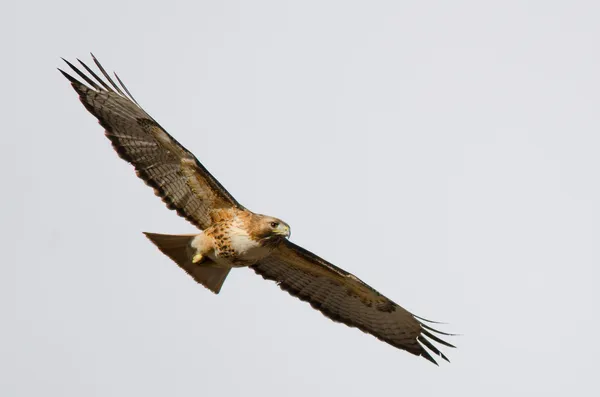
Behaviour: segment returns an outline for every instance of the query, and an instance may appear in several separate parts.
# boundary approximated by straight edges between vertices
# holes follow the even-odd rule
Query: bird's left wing
[[[435,346],[434,342],[450,347],[454,347],[434,334],[451,335],[436,330],[425,324],[426,320],[417,317],[382,295],[353,275],[329,263],[299,246],[285,239],[272,254],[252,266],[253,270],[266,279],[273,280],[284,290],[296,297],[311,304],[315,308],[334,321],[358,328],[396,347],[425,358],[433,363],[437,364],[430,352],[448,361],[445,355]]]
[[[170,208],[199,228],[204,229],[211,224],[211,211],[221,208],[243,208],[207,170],[200,163],[195,156],[170,135],[148,114],[139,106],[117,75],[115,77],[122,87],[115,83],[97,60],[92,58],[105,79],[100,78],[90,67],[79,61],[86,74],[69,62],[64,60],[83,81],[79,80],[59,69],[70,82],[88,111],[94,115],[105,129],[105,134],[111,141],[114,148],[122,158],[131,163],[135,168],[137,175],[153,188],[166,204]]]

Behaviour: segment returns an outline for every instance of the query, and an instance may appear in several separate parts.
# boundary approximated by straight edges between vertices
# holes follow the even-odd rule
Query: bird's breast
[[[266,257],[271,251],[271,247],[264,246],[250,236],[245,229],[234,223],[228,225],[224,228],[212,231],[215,249],[213,253],[214,258],[210,258],[221,266],[236,267],[249,266]]]
[[[232,233],[230,236],[230,241],[231,247],[235,253],[238,260],[254,262],[263,258],[269,254],[271,250],[269,247],[262,246],[260,243],[253,239],[247,233]]]

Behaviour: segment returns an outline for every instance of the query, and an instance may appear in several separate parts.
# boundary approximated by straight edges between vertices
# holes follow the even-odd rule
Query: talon
[[[192,263],[197,264],[195,263],[199,263],[203,258],[203,255],[201,254],[196,254],[192,259]]]

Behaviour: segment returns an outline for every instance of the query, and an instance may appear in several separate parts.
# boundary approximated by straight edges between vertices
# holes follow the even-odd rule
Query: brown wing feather
[[[448,361],[446,357],[431,341],[450,347],[455,347],[432,334],[450,335],[435,330],[429,326],[424,324],[415,316],[390,300],[351,274],[327,262],[306,250],[290,242],[285,239],[273,253],[252,267],[259,274],[266,279],[273,280],[284,290],[288,291],[291,295],[308,302],[315,308],[331,319],[362,330],[393,346],[423,357],[436,364],[429,351]]]
[[[210,213],[213,209],[234,207],[244,209],[225,189],[199,162],[192,153],[186,149],[170,135],[134,101],[126,87],[117,79],[121,83],[123,90],[113,81],[97,60],[93,58],[96,65],[108,83],[101,78],[86,65],[79,61],[90,75],[88,76],[72,64],[64,60],[87,85],[59,69],[70,82],[88,111],[94,115],[105,129],[105,134],[111,141],[115,149],[122,158],[134,165],[137,175],[153,188],[166,204],[170,208],[199,228],[204,230],[211,222]]]

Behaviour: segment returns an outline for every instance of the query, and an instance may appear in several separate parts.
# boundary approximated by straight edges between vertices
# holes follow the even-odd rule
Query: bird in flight
[[[145,233],[149,240],[200,284],[217,294],[232,268],[249,267],[265,279],[275,281],[281,289],[306,302],[330,319],[359,329],[397,348],[402,349],[437,364],[431,353],[449,361],[435,344],[455,347],[442,339],[440,335],[452,335],[437,330],[426,323],[434,323],[414,315],[381,294],[358,278],[290,241],[290,226],[278,218],[254,213],[243,206],[216,180],[191,152],[184,147],[142,109],[118,76],[114,74],[117,84],[92,54],[93,61],[104,79],[82,61],[78,61],[87,74],[68,61],[63,59],[80,80],[59,69],[70,82],[86,109],[97,118],[119,156],[133,165],[138,176],[148,184],[170,209],[174,210],[200,230],[198,234],[176,235]]]

